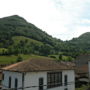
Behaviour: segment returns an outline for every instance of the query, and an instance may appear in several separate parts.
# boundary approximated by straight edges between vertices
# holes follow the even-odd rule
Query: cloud
[[[75,30],[73,35],[76,37],[78,37],[82,34],[86,32],[90,32],[90,26],[80,26],[76,27],[76,30]]]
[[[90,25],[90,19],[83,19],[79,21],[78,24],[84,25],[88,25],[86,24]]]
[[[83,33],[88,32],[90,31],[89,27],[86,26],[90,26],[90,22],[89,17],[90,17],[89,15],[86,19],[85,17],[90,14],[87,13],[89,13],[88,11],[90,8],[89,4],[90,6],[90,1],[88,0],[53,0],[55,4],[58,4],[56,5],[55,5],[59,12],[61,12],[63,21],[64,23],[61,25],[66,28],[67,28],[67,31],[64,32],[60,34],[56,34],[59,35],[57,36],[64,40],[68,39],[66,40],[68,40],[74,37],[78,37],[79,35]],[[60,2],[60,4],[57,3]]]
[[[81,23],[89,23],[90,25],[90,20],[86,19],[85,19],[81,21],[83,22]]]
[[[15,14],[17,14],[23,17],[28,21],[34,24],[40,28],[45,31],[49,34],[54,36],[55,37],[65,40],[68,39],[68,40],[74,37],[76,37],[81,34],[90,30],[88,26],[90,26],[90,12],[89,14],[90,8],[90,0],[0,0],[0,17],[9,16]]]

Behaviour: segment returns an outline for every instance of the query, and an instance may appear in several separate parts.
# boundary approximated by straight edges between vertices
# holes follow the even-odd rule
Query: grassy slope
[[[42,45],[43,43],[39,41],[32,39],[22,36],[15,36],[12,38],[14,42],[14,44],[18,44],[21,40],[24,41],[24,40],[28,40],[28,43],[32,42],[36,44]]]
[[[13,55],[11,56],[0,56],[0,64],[8,64],[15,63],[17,59],[18,56]],[[25,55],[21,54],[20,56],[24,59],[22,60],[26,60],[30,58],[35,58],[42,57],[44,56],[31,55]]]
[[[8,64],[15,63],[17,60],[18,56],[14,55],[10,55],[12,56],[0,56],[0,64]],[[26,60],[32,58],[44,57],[45,56],[40,56],[31,54],[23,55],[25,54],[20,54],[20,56],[24,59],[22,60]],[[63,60],[66,61],[67,61],[68,56],[67,58],[67,56],[63,56]],[[56,60],[59,60],[58,55],[53,55],[56,56]],[[49,58],[48,56],[47,58]]]
[[[14,44],[8,47],[13,47],[13,45],[18,45],[20,43],[20,41],[24,41],[27,40],[29,42],[25,43],[26,45],[29,45],[31,43],[32,44],[32,43],[36,45],[38,45],[40,46],[44,44],[42,42],[22,36],[14,36],[14,37],[12,37],[12,39],[14,43],[13,43]],[[2,53],[3,51],[8,51],[8,49],[5,48],[0,48],[0,53]],[[1,58],[0,61],[3,62],[4,56],[0,56]],[[14,57],[16,59],[16,57]],[[6,56],[5,57],[6,57]],[[11,58],[11,57],[10,57]],[[3,59],[2,58],[3,58]],[[1,59],[2,59],[2,60]],[[11,61],[11,60],[10,60]]]

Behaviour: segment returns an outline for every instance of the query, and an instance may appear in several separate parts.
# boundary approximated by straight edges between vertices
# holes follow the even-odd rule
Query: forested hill
[[[0,55],[4,55],[21,54],[35,54],[42,55],[46,56],[52,54],[61,54],[69,56],[75,57],[80,54],[85,53],[90,53],[90,32],[88,32],[84,34],[77,38],[73,38],[72,40],[68,41],[63,41],[59,39],[54,38],[34,25],[28,22],[23,18],[17,15],[12,15],[14,16],[11,16],[3,18],[0,19]]]
[[[73,53],[78,55],[79,54],[87,54],[85,53],[90,54],[90,32],[87,32],[81,35],[77,38],[73,38],[72,40],[68,41],[65,42],[66,46],[69,47],[68,53],[69,52],[71,51],[72,53],[75,52]]]
[[[90,32],[87,32],[81,35],[77,38],[72,38],[74,39],[70,40],[70,42],[74,42],[85,43],[90,43]]]
[[[0,35],[2,39],[2,35],[6,36],[7,38],[13,36],[23,36],[34,39],[40,41],[47,43],[48,43],[52,44],[53,42],[52,41],[54,40],[58,41],[54,38],[53,38],[49,35],[38,28],[34,25],[30,23],[29,23],[23,18],[17,15],[12,16],[8,17],[7,17],[0,19]]]
[[[61,40],[54,38],[53,37],[49,35],[45,32],[38,28],[34,25],[30,23],[29,23],[23,18],[17,15],[12,15],[14,16],[11,16],[3,18],[0,19],[0,52],[1,50],[0,54],[2,55],[3,54],[8,54],[23,53],[33,53],[40,54],[44,55],[45,53],[47,54],[54,53],[59,51],[62,43],[64,43]]]

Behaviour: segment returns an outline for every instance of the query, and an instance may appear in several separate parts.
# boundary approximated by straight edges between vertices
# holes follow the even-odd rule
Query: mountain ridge
[[[57,54],[61,53],[66,55],[75,57],[76,56],[79,54],[84,53],[90,53],[90,32],[85,33],[81,35],[77,38],[73,38],[72,40],[67,41],[63,41],[59,39],[55,38],[54,38],[50,35],[49,35],[44,31],[43,31],[34,25],[28,22],[23,18],[22,17],[17,15],[15,15],[11,16],[2,18],[0,18],[0,48],[4,48],[5,49],[0,51],[2,51],[0,55],[11,54],[25,53],[25,54],[29,53],[33,53],[42,55]],[[19,43],[16,43],[16,40],[18,40],[19,39],[19,40]],[[36,41],[37,41],[41,42],[37,44]],[[21,38],[23,39],[20,39],[19,38],[19,36]],[[14,40],[11,38],[15,38]],[[31,39],[28,39],[29,38]],[[40,44],[41,43],[43,44]],[[29,49],[31,50],[28,50]]]
[[[62,41],[58,39],[54,38],[46,33],[46,32],[43,31],[34,25],[30,23],[29,23],[24,19],[21,17],[17,15],[12,15],[14,16],[11,16],[0,19],[0,39],[1,37],[0,44],[0,48],[7,48],[7,49],[11,48],[18,47],[19,50],[21,48],[19,48],[20,46],[19,45],[15,46],[13,44],[14,40],[13,42],[12,37],[18,36],[22,36],[36,40],[42,42],[43,44],[41,45],[44,45],[39,47],[39,45],[37,45],[38,48],[42,47],[40,48],[48,47],[49,49],[53,48],[52,52],[53,50],[53,52],[57,50],[54,49],[57,49],[58,51],[58,47],[56,46],[60,45],[60,41],[62,44]],[[25,41],[21,40],[19,44],[22,45],[22,42],[25,46],[25,48],[26,48]],[[18,51],[21,53],[22,51],[23,50]],[[35,44],[33,48],[37,47],[35,46]],[[26,49],[24,50],[28,51]],[[15,49],[14,53],[16,51]],[[40,52],[43,50],[39,51]],[[11,47],[12,45],[13,47]],[[33,50],[35,50],[34,48]]]

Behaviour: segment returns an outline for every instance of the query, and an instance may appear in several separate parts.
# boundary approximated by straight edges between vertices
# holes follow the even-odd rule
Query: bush
[[[49,56],[52,58],[56,58],[56,56]]]
[[[23,58],[20,56],[18,56],[16,61],[19,62],[23,61]]]

